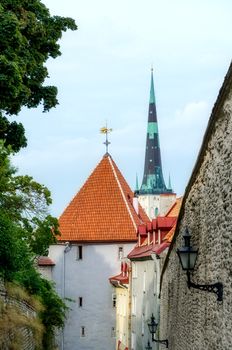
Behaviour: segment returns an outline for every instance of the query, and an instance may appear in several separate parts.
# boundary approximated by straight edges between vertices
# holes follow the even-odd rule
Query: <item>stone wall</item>
[[[35,320],[37,315],[35,310],[27,301],[15,296],[10,295],[5,287],[4,283],[0,279],[0,345],[1,350],[15,349],[26,350],[34,350],[36,346],[35,335],[38,330],[37,326],[40,328]],[[40,330],[42,333],[42,325]],[[37,328],[35,332],[35,327]]]
[[[163,268],[161,279],[161,308],[160,339],[169,339],[169,349],[174,350],[232,350],[232,205],[232,67],[230,67],[211,116],[197,161],[185,193],[175,235]],[[182,237],[185,227],[188,227],[192,237],[192,246],[198,248],[199,252],[195,269],[191,277],[193,282],[203,284],[209,284],[222,281],[224,288],[223,302],[218,302],[216,294],[187,287],[187,277],[185,272],[181,269],[176,250],[183,245]]]

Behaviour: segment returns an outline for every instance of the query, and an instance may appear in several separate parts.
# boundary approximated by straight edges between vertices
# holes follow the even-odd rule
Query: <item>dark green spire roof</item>
[[[172,193],[172,189],[168,189],[165,184],[162,171],[161,155],[159,139],[157,117],[156,108],[154,87],[153,74],[153,68],[151,74],[150,97],[149,102],[148,121],[146,145],[145,160],[143,180],[139,193],[140,194],[151,194]]]
[[[153,67],[151,70],[151,78],[150,93],[150,98],[149,103],[155,103],[155,95],[154,88],[153,73]]]

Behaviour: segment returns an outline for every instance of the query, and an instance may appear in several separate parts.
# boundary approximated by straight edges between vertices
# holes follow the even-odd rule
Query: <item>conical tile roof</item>
[[[139,204],[139,213],[137,214],[133,206],[133,199],[134,195],[132,191],[110,155],[106,154],[94,170],[80,190],[65,209],[59,220],[61,236],[59,238],[60,241],[93,242],[98,242],[133,241],[137,241],[137,225],[150,221]]]

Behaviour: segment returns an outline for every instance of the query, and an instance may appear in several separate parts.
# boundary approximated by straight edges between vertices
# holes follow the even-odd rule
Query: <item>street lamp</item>
[[[144,348],[147,350],[152,350],[152,346],[151,346],[149,341],[148,340],[147,346]]]
[[[152,312],[151,321],[152,322],[148,323],[148,327],[150,332],[152,335],[155,334],[157,329],[158,323],[156,323],[155,318],[153,314]]]
[[[148,324],[149,330],[152,335],[152,342],[160,343],[161,344],[166,345],[166,348],[168,348],[168,341],[167,339],[163,340],[158,340],[154,338],[154,334],[156,333],[158,324],[155,320],[155,318],[153,314],[152,314],[151,318],[151,322],[149,323]],[[153,349],[151,348],[145,348],[148,349]],[[148,345],[150,346],[150,343],[148,342],[149,344]]]
[[[191,236],[188,230],[188,228],[186,228],[184,234],[183,233],[184,242],[184,246],[176,250],[183,270],[187,272],[187,280],[188,288],[192,288],[199,289],[203,291],[213,292],[213,293],[217,294],[217,300],[222,302],[223,298],[223,287],[222,283],[218,282],[210,285],[206,285],[196,284],[190,280],[190,271],[193,271],[194,269],[198,253],[198,249],[196,249],[192,248],[190,244]]]

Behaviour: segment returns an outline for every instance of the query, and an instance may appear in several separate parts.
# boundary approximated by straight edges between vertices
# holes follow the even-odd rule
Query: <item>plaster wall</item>
[[[175,202],[176,198],[176,194],[155,195],[147,194],[149,195],[139,195],[138,199],[142,207],[145,211],[149,218],[152,219],[156,218],[158,215],[163,216],[164,216],[173,203]]]
[[[113,307],[112,296],[115,292],[109,281],[109,277],[117,274],[120,270],[119,247],[123,247],[123,253],[125,257],[133,247],[134,243],[116,243],[114,244],[82,244],[82,250],[83,258],[78,261],[78,245],[74,244],[69,247],[61,244],[54,245],[50,247],[49,255],[56,265],[52,268],[52,277],[56,284],[56,289],[60,296],[74,300],[69,303],[70,309],[64,330],[60,335],[58,341],[60,350],[115,350],[115,329],[116,325],[115,318],[115,308]],[[85,336],[80,335],[84,326]],[[82,297],[82,306],[78,305]]]
[[[130,348],[129,340],[130,338],[130,332],[129,334],[130,326],[130,294],[129,289],[125,287],[121,288],[116,286],[115,290],[116,294],[116,304],[117,302],[116,311],[116,349],[118,349],[118,343],[120,340],[120,349],[124,350],[126,347]]]
[[[158,300],[158,295],[159,291],[157,287],[158,277],[159,272],[158,265],[159,263],[155,256],[155,260],[135,261],[132,262],[131,302],[131,323],[132,341],[132,345],[131,350],[137,350],[144,349],[149,339],[151,344],[151,334],[149,333],[148,324],[150,321],[153,312],[154,317],[158,320],[159,309]],[[153,347],[154,350],[159,349],[154,342]]]
[[[232,113],[232,84],[230,79],[225,92],[215,113],[209,136],[206,143],[201,152],[201,163],[197,169],[189,190],[186,195],[184,206],[181,211],[182,215],[180,219],[176,239],[171,251],[166,269],[164,273],[161,294],[161,325],[160,330],[162,339],[169,338],[169,350],[228,350],[232,349],[232,252]],[[181,269],[176,252],[177,248],[183,245],[182,236],[186,225],[192,235],[192,246],[199,249],[196,266],[191,278],[193,282],[203,284],[210,284],[222,281],[224,288],[223,302],[218,302],[216,294],[191,288],[187,289],[186,274]]]
[[[54,267],[48,266],[37,266],[37,269],[40,274],[46,279],[51,280],[52,278],[52,268]]]

